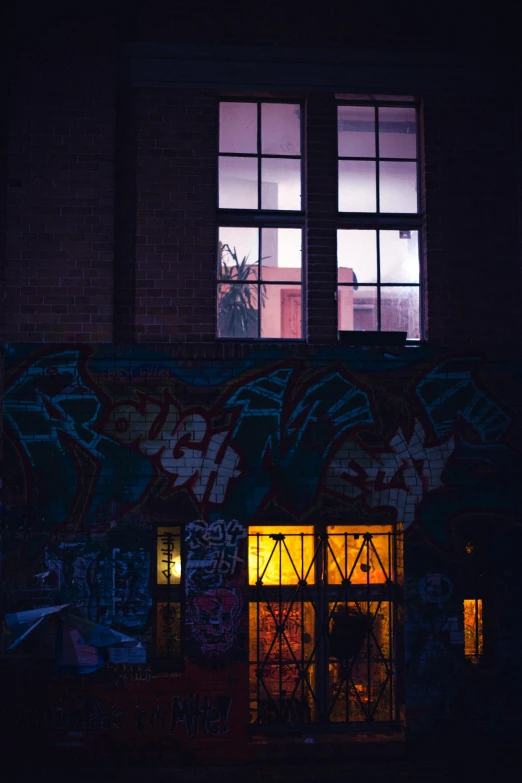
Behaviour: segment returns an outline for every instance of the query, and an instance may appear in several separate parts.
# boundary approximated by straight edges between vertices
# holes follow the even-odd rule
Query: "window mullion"
[[[258,266],[257,293],[257,303],[259,315],[258,318],[258,339],[260,339],[262,331],[262,326],[261,322],[262,316],[261,287],[262,286],[261,279],[261,270],[263,254],[263,231],[261,227],[258,230],[258,243],[259,253]]]
[[[375,131],[376,179],[376,210],[378,215],[380,215],[380,156],[379,133],[379,109],[375,105]],[[381,305],[381,289],[380,266],[380,233],[377,229],[376,232],[377,273],[377,331],[380,332],[382,328]]]
[[[375,169],[376,173],[376,210],[377,214],[380,214],[380,179],[379,156],[379,120],[378,107],[376,106],[374,110],[375,112],[375,147],[376,165]]]
[[[380,260],[380,230],[376,230],[376,243],[377,265],[377,330],[381,331],[382,322],[381,313],[381,283]]]
[[[257,206],[258,210],[262,208],[262,182],[261,178],[262,176],[261,143],[261,102],[258,102],[257,107],[257,152],[258,174],[258,204]]]

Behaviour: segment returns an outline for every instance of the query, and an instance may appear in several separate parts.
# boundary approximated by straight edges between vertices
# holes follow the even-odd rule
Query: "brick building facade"
[[[333,744],[348,753],[371,737],[389,750],[410,734],[509,732],[520,717],[520,679],[515,667],[522,638],[515,619],[520,611],[521,526],[516,477],[520,470],[521,317],[519,103],[515,98],[516,60],[456,42],[447,50],[383,22],[359,35],[319,20],[294,24],[283,13],[275,29],[254,9],[255,35],[244,12],[225,25],[216,10],[197,3],[190,14],[139,11],[123,20],[103,14],[57,20],[41,36],[38,21],[16,27],[11,70],[3,318],[2,650],[3,724],[14,740],[88,757],[250,759],[286,744],[298,753]],[[222,317],[226,294],[244,297],[248,287],[250,331],[241,338]],[[248,235],[254,268],[241,279],[221,249]],[[356,171],[372,171],[377,190],[368,209],[350,201]],[[413,248],[417,278],[386,271],[401,240]],[[300,130],[276,152],[264,138],[282,133],[283,119],[270,126],[271,111]],[[357,251],[340,260],[354,236],[378,243],[354,273]],[[223,142],[231,115],[258,117],[249,147],[247,125]],[[299,237],[299,262],[285,263],[283,250]],[[297,207],[281,205],[295,182],[300,185]],[[414,180],[416,206],[397,207]],[[405,134],[414,132],[419,142],[404,153]],[[282,261],[269,264],[258,243]],[[413,302],[413,321],[405,319],[406,301]],[[267,316],[277,295],[274,321]]]

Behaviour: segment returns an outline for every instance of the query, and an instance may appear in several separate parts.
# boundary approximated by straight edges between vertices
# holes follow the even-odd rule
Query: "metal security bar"
[[[374,527],[372,532],[351,526],[314,528],[256,526],[251,528],[249,538],[249,580],[251,587],[249,616],[250,634],[250,688],[252,725],[287,726],[392,722],[396,719],[394,640],[396,607],[395,572],[396,568],[395,531],[389,526]]]

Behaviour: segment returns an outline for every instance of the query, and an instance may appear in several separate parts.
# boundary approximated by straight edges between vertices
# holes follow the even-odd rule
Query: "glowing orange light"
[[[392,568],[393,560],[392,552],[393,536],[393,529],[391,525],[373,525],[369,527],[361,527],[337,525],[328,527],[328,584],[341,584],[344,579],[349,579],[352,584],[381,584],[393,578]],[[370,533],[371,539],[365,539],[365,533]]]
[[[482,599],[464,599],[464,650],[465,656],[471,659],[473,663],[477,663],[483,652],[484,643],[483,626]]]
[[[359,699],[363,702],[367,702],[369,701],[369,697],[366,690],[365,686],[360,684],[355,683],[355,689],[357,690]]]
[[[158,527],[157,532],[157,585],[180,584],[181,578],[180,527]]]
[[[301,721],[309,722],[315,719],[315,702],[312,695],[315,687],[315,611],[312,602],[280,602],[270,603],[249,603],[250,692],[252,719],[261,723],[270,722],[270,711],[274,709],[287,717],[297,709]]]
[[[314,526],[297,527],[293,526],[271,526],[253,526],[249,527],[248,559],[249,563],[249,584],[256,584],[259,579],[265,585],[289,585],[296,584],[301,580],[306,579],[310,584],[315,581],[313,562],[314,558]]]

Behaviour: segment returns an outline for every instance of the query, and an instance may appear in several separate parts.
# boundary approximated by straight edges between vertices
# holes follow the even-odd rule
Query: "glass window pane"
[[[250,632],[249,636],[250,660],[274,664],[279,663],[280,651],[283,661],[290,663],[301,660],[302,652],[307,660],[314,652],[314,626],[313,605],[305,601],[303,608],[300,600],[295,603],[274,601],[268,605],[263,602],[255,603],[250,603],[249,620]],[[285,625],[285,632],[281,652],[279,644],[273,644],[274,639],[279,633],[277,626]],[[261,652],[258,660],[258,644]],[[303,618],[305,634],[302,633],[303,627]],[[304,607],[304,619],[302,612]]]
[[[261,337],[276,339],[282,338],[287,339],[300,339],[302,335],[302,294],[300,285],[288,285],[270,284],[261,286],[261,297],[262,301],[261,314]]]
[[[311,601],[251,602],[249,606],[250,709],[250,719],[252,723],[279,725],[287,725],[294,721],[300,725],[312,723],[316,719],[315,692],[315,608]]]
[[[484,641],[483,636],[483,622],[482,599],[464,599],[464,653],[466,657],[470,657],[473,662],[477,662],[479,657],[483,652]]]
[[[381,291],[381,330],[386,331],[406,331],[408,339],[420,339],[419,300],[419,286],[396,286],[392,287],[382,286]]]
[[[220,227],[219,232],[219,240],[218,277],[227,280],[252,280],[257,279],[259,272],[259,232],[257,228],[247,227]]]
[[[378,583],[383,584],[388,579],[394,579],[391,570],[393,562],[392,551],[392,527],[388,525],[372,525],[371,529],[358,529],[353,526],[337,526],[328,526],[328,584],[341,584],[343,579],[349,579],[354,584]],[[369,532],[373,537],[368,541],[364,541],[363,534]]]
[[[302,233],[300,229],[280,228],[262,229],[262,255],[261,278],[268,281],[293,282],[301,282],[302,272]]]
[[[170,659],[179,657],[181,644],[181,605],[177,602],[158,602],[156,606],[156,657],[161,658]]]
[[[217,325],[218,337],[225,338],[257,338],[259,318],[258,305],[258,286],[254,284],[224,284],[218,284],[217,307]]]
[[[419,283],[419,255],[418,232],[409,230],[405,231],[382,230],[380,234],[380,259],[381,281],[387,283]]]
[[[416,112],[414,108],[394,107],[380,107],[379,112],[379,157],[415,158],[417,154],[416,117]]]
[[[262,160],[262,181],[261,208],[266,209],[301,210],[301,161],[297,159],[279,158],[267,158]]]
[[[219,208],[258,209],[258,166],[256,158],[226,157],[220,156],[219,161]]]
[[[219,152],[257,154],[257,105],[253,103],[229,102],[221,102],[220,110]]]
[[[249,577],[249,584],[255,584],[261,578],[264,585],[292,585],[305,578],[312,584],[315,580],[313,565],[314,553],[314,526],[302,526],[298,528],[293,526],[274,526],[257,525],[249,527],[249,553],[248,557]],[[273,535],[283,535],[283,540],[274,540]]]
[[[251,724],[266,726],[268,724],[283,726],[293,722],[301,726],[315,722],[317,710],[315,694],[315,664],[306,662],[305,668],[296,663],[281,662],[281,666],[270,663],[260,666],[256,663],[250,666],[250,698],[249,715]],[[290,696],[299,680],[299,698]],[[302,635],[306,643],[310,635],[308,631],[304,630]],[[292,622],[294,628],[301,636],[301,626]],[[304,625],[304,629],[314,628],[308,621]],[[296,613],[295,605],[292,614]]]
[[[338,153],[340,157],[375,157],[376,153],[375,136],[375,109],[371,107],[342,106],[338,108]]]
[[[339,211],[352,212],[376,212],[376,164],[371,161],[351,161],[341,160],[339,164]]]
[[[391,665],[391,644],[392,636],[390,603],[386,601],[365,601],[358,604],[354,602],[329,603],[330,629],[330,646],[329,676],[330,696],[330,721],[335,722],[354,722],[391,720],[393,716]],[[345,674],[349,660],[349,677]]]
[[[300,155],[301,150],[300,137],[300,120],[301,110],[299,104],[289,104],[263,103],[261,109],[261,141],[263,154],[288,155]]]
[[[345,331],[376,331],[378,327],[377,312],[377,290],[375,286],[362,286],[338,286],[338,329]]]
[[[372,283],[377,282],[377,261],[376,230],[338,230],[338,283]]]
[[[180,584],[181,575],[180,534],[180,527],[157,527],[157,558],[157,585]]]
[[[381,161],[379,165],[380,173],[380,211],[392,213],[414,213],[418,212],[417,195],[417,163],[387,162]]]

